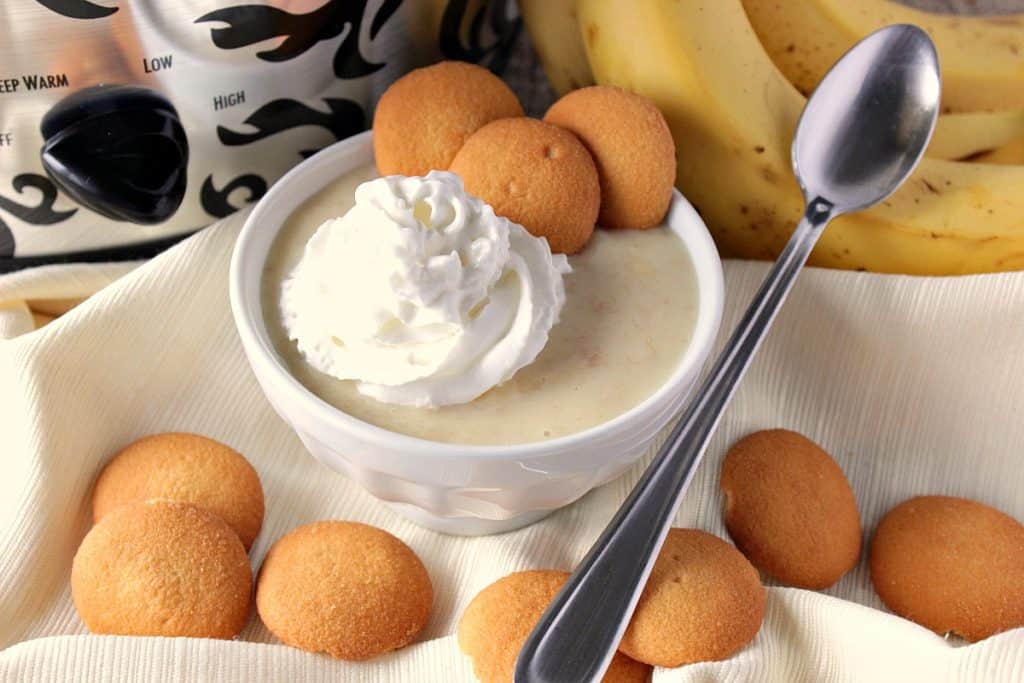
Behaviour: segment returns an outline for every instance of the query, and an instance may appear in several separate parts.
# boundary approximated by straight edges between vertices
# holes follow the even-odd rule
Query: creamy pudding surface
[[[307,363],[283,329],[281,303],[281,285],[302,256],[307,241],[325,221],[343,215],[353,206],[355,187],[378,176],[371,165],[348,174],[317,193],[290,216],[273,244],[262,278],[263,311],[271,341],[290,373],[318,397],[353,417],[394,432],[446,443],[488,445],[508,445],[557,438],[593,427],[632,409],[657,390],[675,370],[692,337],[697,311],[698,292],[693,267],[680,239],[665,227],[643,230],[597,230],[583,252],[568,259],[573,271],[564,276],[566,303],[547,343],[534,362],[519,370],[510,380],[467,403],[436,408],[420,408],[384,403],[359,393],[353,380],[340,380],[320,372]],[[345,315],[340,301],[338,315]]]

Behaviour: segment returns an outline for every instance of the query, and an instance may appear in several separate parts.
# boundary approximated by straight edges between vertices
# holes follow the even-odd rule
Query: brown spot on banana
[[[1008,16],[1004,17],[998,16],[993,16],[989,17],[984,17],[983,22],[998,26],[1020,27],[1024,28],[1024,26],[1019,17],[1013,16]]]

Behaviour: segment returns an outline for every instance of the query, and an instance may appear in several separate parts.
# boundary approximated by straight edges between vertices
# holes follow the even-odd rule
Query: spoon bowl
[[[823,199],[833,207],[833,215],[859,210],[877,203],[892,194],[907,177],[923,155],[935,125],[940,97],[940,85],[938,57],[933,44],[921,29],[910,25],[894,25],[879,30],[866,38],[831,68],[820,83],[803,111],[792,146],[793,168],[809,204],[815,199]]]

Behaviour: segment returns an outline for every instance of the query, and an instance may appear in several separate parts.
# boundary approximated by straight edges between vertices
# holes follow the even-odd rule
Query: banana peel
[[[576,0],[519,0],[519,9],[543,68],[553,89],[560,96],[572,90],[593,85],[594,80],[583,44],[576,13]]]
[[[938,159],[979,161],[977,157],[990,154],[1024,136],[1024,111],[1010,111],[1008,112],[978,112],[943,114],[939,116],[933,136],[925,153],[929,157]]]
[[[1007,143],[993,150],[979,154],[971,159],[975,163],[995,164],[1006,165],[1024,165],[1024,135]]]
[[[642,0],[632,3],[610,3],[603,0],[579,0],[578,13],[589,62],[598,82],[621,86],[650,98],[665,114],[677,145],[677,186],[699,210],[725,256],[774,259],[788,239],[804,208],[803,197],[790,168],[790,143],[806,99],[775,66],[752,27],[740,0]],[[1024,167],[971,163],[924,158],[912,177],[893,196],[869,210],[837,218],[822,236],[809,262],[824,267],[913,274],[960,274],[1024,269]]]
[[[915,9],[890,0],[742,0],[758,37],[774,62],[801,93],[808,95],[835,61],[855,43],[876,29],[895,23],[913,24],[925,30],[936,44],[943,83],[942,102],[944,112],[999,111],[1024,110],[1024,13],[989,16],[942,15]]]

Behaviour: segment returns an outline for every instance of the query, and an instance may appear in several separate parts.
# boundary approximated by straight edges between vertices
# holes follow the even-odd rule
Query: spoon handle
[[[617,514],[548,608],[522,648],[515,671],[515,683],[554,683],[598,681],[606,669],[624,632],[679,505],[722,414],[825,225],[832,217],[832,205],[823,199],[809,201],[808,209],[691,403]]]

